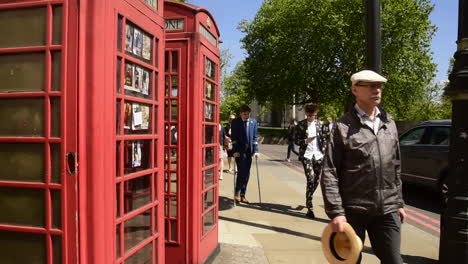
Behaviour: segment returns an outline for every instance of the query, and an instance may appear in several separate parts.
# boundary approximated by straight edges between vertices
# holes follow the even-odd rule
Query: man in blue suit
[[[233,145],[233,155],[235,158],[238,172],[235,190],[235,199],[237,202],[250,203],[245,197],[247,186],[249,179],[252,160],[252,156],[258,157],[258,145],[257,141],[258,133],[258,125],[256,120],[250,117],[251,108],[247,105],[242,105],[240,109],[240,116],[232,121],[231,128],[231,137]]]

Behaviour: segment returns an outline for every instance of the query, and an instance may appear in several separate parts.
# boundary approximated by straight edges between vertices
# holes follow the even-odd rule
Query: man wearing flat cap
[[[402,183],[400,175],[400,154],[397,130],[394,121],[390,115],[379,107],[386,78],[370,70],[364,70],[351,75],[352,91],[356,99],[355,106],[335,123],[325,155],[321,180],[321,186],[324,199],[326,213],[330,217],[333,230],[337,232],[343,232],[344,223],[348,222],[354,229],[363,242],[365,238],[365,231],[367,231],[374,252],[383,264],[399,264],[403,263],[400,253],[401,226],[405,218],[404,203],[402,195]],[[360,256],[357,264],[362,260]]]

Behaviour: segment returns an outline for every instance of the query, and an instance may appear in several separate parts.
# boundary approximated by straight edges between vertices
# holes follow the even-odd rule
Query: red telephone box
[[[166,259],[166,263],[202,263],[214,252],[218,244],[218,168],[219,142],[219,76],[220,72],[219,47],[219,32],[212,15],[205,9],[181,2],[164,1],[164,16],[166,20],[165,77],[165,132],[166,136],[165,153],[165,226],[166,256],[172,256]]]
[[[218,176],[219,68],[218,31],[212,17],[206,10],[189,5],[153,0],[5,0],[0,3],[0,139],[0,263],[88,264],[177,263],[202,263],[217,247]],[[184,26],[173,32],[163,16],[184,20]],[[166,44],[165,26],[169,28]]]
[[[0,3],[0,158],[0,263],[164,263],[164,255],[163,128],[164,94],[164,25],[162,0],[48,0],[6,1]]]

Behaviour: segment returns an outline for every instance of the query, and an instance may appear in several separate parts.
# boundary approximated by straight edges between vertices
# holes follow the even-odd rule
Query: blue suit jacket
[[[232,121],[231,128],[231,137],[233,145],[233,153],[239,152],[244,154],[249,147],[252,154],[258,152],[258,145],[257,141],[258,135],[258,124],[256,120],[252,118],[248,118],[248,139],[245,135],[244,123],[242,119],[239,117]]]

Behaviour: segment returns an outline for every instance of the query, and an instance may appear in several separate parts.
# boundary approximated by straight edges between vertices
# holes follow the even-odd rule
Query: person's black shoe
[[[242,196],[240,202],[247,204],[251,203],[246,199],[246,198]]]
[[[308,212],[306,214],[307,217],[313,219],[315,219],[315,215],[312,209],[308,209]]]

